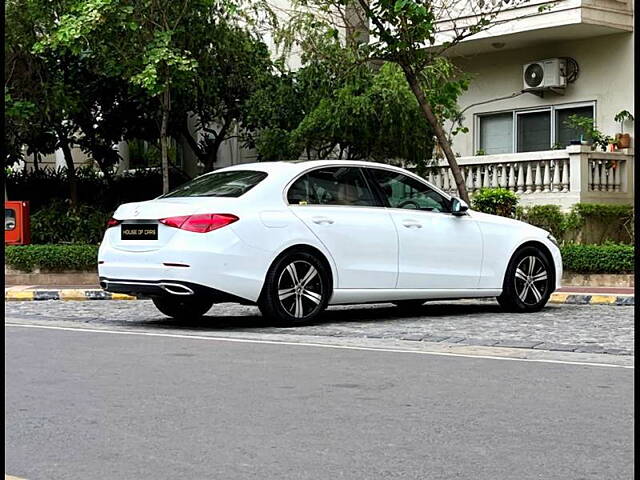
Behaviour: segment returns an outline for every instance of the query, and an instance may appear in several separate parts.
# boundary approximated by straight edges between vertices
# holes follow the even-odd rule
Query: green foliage
[[[90,205],[79,205],[74,208],[70,206],[65,201],[54,200],[46,207],[41,209],[31,216],[31,229],[32,243],[37,244],[98,244],[103,239],[106,223],[110,215],[101,211]]]
[[[552,205],[536,205],[524,208],[518,210],[516,215],[517,219],[547,230],[560,241],[568,227],[568,215],[562,212],[559,206],[551,204]]]
[[[510,190],[502,188],[483,188],[474,194],[472,201],[472,209],[490,214],[498,215],[506,217],[514,217],[518,201],[517,195]]]
[[[574,114],[568,117],[565,121],[565,125],[578,131],[581,132],[581,140],[590,140],[592,143],[592,148],[599,147],[604,151],[606,151],[607,145],[614,140],[610,137],[605,135],[595,127],[593,118]]]
[[[620,122],[620,134],[624,133],[624,122],[627,121],[634,121],[634,117],[630,112],[626,110],[622,110],[615,115],[614,120],[614,121],[619,122]]]
[[[23,246],[5,246],[5,263],[12,268],[25,272],[30,272],[37,268],[53,272],[70,270],[89,271],[95,270],[97,265],[98,246],[92,245],[27,245]]]
[[[601,245],[585,245],[569,244],[561,246],[561,252],[563,260],[563,266],[565,270],[578,273],[597,273],[622,274],[633,273],[635,264],[634,246],[622,244],[608,243]]]
[[[349,79],[328,98],[323,98],[292,133],[292,143],[305,147],[311,147],[320,152],[331,152],[336,146],[348,158],[382,161],[390,159],[403,159],[418,166],[424,166],[431,157],[433,146],[431,129],[425,127],[417,101],[407,86],[402,73],[398,67],[392,64],[385,64],[377,74],[369,71],[362,72],[355,78]]]
[[[162,194],[161,173],[157,170],[140,170],[133,172],[128,172],[113,178],[110,184],[102,174],[91,167],[77,170],[78,195],[80,203],[89,204],[98,211],[111,212],[121,203],[149,200]],[[5,183],[9,199],[26,200],[30,201],[30,209],[32,216],[55,200],[65,205],[63,200],[67,198],[68,183],[67,170],[63,168],[53,170],[47,169],[15,171],[8,172],[5,176]],[[186,177],[172,170],[171,181],[172,185],[178,186],[186,181]]]
[[[634,234],[634,211],[631,205],[592,204],[588,203],[579,203],[574,205],[569,212],[562,212],[558,205],[538,205],[517,209],[516,218],[549,231],[560,241],[581,240],[583,236],[595,237],[591,241],[603,243],[615,238],[622,239],[626,238],[632,241]]]

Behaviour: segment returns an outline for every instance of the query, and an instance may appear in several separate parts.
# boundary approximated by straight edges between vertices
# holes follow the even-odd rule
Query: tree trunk
[[[212,143],[210,148],[206,155],[206,160],[202,163],[204,163],[204,173],[212,171],[215,163],[217,160],[217,154],[220,147],[226,138],[226,134],[232,121],[225,121],[217,135]]]
[[[162,170],[163,194],[169,193],[169,171],[168,148],[168,138],[167,134],[170,109],[170,95],[169,86],[167,85],[162,95],[161,103],[162,105],[162,115],[160,136],[161,148],[161,164]]]
[[[400,64],[403,70],[410,87],[419,103],[424,117],[433,129],[439,144],[443,151],[450,167],[457,187],[460,198],[469,204],[469,198],[463,178],[454,153],[451,148],[445,132],[435,115],[419,84],[418,79],[414,72],[408,66]]]
[[[67,168],[67,178],[69,183],[71,204],[73,208],[78,207],[78,200],[77,177],[71,151],[67,138],[59,132],[58,134],[60,146],[62,150]]]

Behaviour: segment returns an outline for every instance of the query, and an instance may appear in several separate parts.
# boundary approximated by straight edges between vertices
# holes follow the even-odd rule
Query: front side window
[[[159,198],[180,197],[238,197],[242,195],[266,178],[267,173],[258,171],[240,170],[232,170],[204,175],[194,179],[184,184]]]
[[[287,195],[288,203],[294,205],[340,205],[363,206],[380,206],[372,193],[362,172],[359,168],[351,167],[328,167],[315,170],[300,177],[290,188]]]
[[[378,169],[370,169],[374,179],[380,187],[388,203],[391,208],[417,209],[438,212],[450,212],[450,203],[448,199],[432,189],[427,185],[413,178],[400,173],[388,170]]]

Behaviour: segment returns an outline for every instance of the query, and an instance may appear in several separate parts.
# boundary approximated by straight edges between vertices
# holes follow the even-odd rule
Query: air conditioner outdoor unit
[[[538,92],[546,90],[551,90],[564,89],[567,84],[567,70],[566,59],[556,58],[541,60],[529,63],[523,66],[523,82],[525,91]]]

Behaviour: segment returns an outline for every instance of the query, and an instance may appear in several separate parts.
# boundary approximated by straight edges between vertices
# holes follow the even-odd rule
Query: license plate
[[[153,224],[123,224],[121,227],[121,240],[158,240],[158,226]]]

